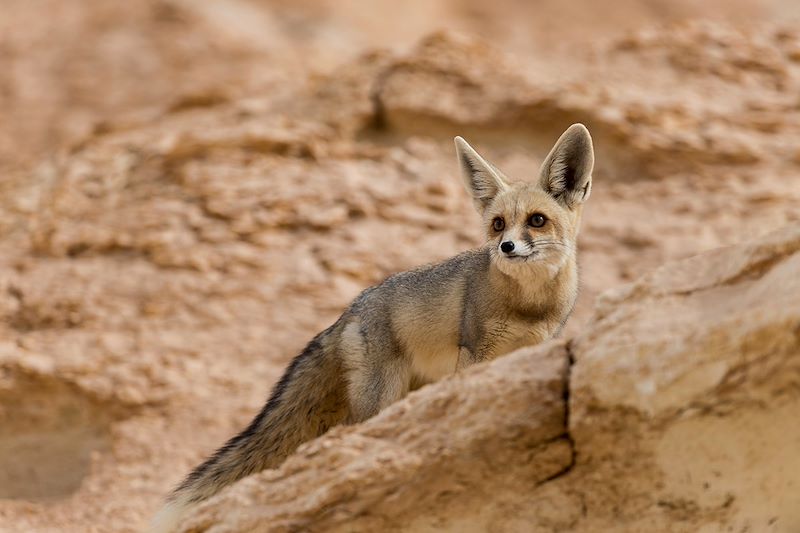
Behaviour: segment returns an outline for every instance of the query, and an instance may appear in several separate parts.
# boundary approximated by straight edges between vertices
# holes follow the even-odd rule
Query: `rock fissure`
[[[570,430],[570,392],[572,369],[575,362],[571,348],[571,341],[567,341],[564,346],[566,351],[566,364],[564,374],[562,402],[564,406],[564,417],[563,415],[564,433],[547,442],[551,442],[564,439],[568,442],[570,450],[570,459],[568,463],[564,468],[542,480],[538,485],[542,485],[567,475],[573,470],[576,465],[577,455],[577,449],[575,440]]]
[[[572,371],[575,361],[570,340],[565,345],[567,360],[563,393],[564,408],[565,412],[564,418],[565,436],[570,444],[571,452],[571,458],[569,466],[561,475],[565,475],[574,468],[577,460],[577,448],[575,439],[572,434],[571,429],[571,391]]]

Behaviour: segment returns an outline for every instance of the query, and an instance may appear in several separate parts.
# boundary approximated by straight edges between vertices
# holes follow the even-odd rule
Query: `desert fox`
[[[170,531],[178,525],[186,508],[211,496],[242,477],[278,465],[301,444],[323,434],[335,424],[362,422],[415,389],[477,362],[489,360],[523,346],[539,343],[557,334],[571,313],[578,291],[576,243],[583,203],[589,198],[594,157],[591,136],[582,124],[574,124],[561,135],[542,165],[537,180],[513,184],[460,137],[454,138],[463,180],[483,221],[488,243],[481,248],[463,253],[440,263],[394,275],[361,293],[334,324],[315,337],[291,363],[273,390],[269,400],[251,424],[195,469],[176,489],[155,521],[156,531]]]

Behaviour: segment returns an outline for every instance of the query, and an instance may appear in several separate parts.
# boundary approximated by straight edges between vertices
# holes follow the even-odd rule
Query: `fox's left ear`
[[[591,177],[594,161],[593,146],[591,137],[587,128],[583,124],[577,123],[569,127],[560,137],[541,166],[540,173],[540,185],[546,191],[569,208],[573,208],[587,200],[591,191]]]

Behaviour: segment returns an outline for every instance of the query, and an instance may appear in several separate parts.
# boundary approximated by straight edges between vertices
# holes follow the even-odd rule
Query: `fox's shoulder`
[[[488,246],[466,251],[457,255],[441,261],[420,266],[388,277],[382,284],[413,283],[420,282],[425,280],[450,279],[461,275],[465,275],[488,268],[490,260],[490,254]]]
[[[450,284],[460,282],[478,275],[482,272],[488,273],[490,254],[488,246],[462,252],[457,255],[435,263],[431,263],[393,274],[381,282],[366,289],[355,299],[351,308],[358,308],[368,299],[376,297],[389,297],[394,294],[405,292],[409,290],[421,290],[431,292]]]

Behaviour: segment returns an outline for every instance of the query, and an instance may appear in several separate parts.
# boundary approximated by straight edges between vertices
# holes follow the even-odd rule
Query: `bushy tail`
[[[188,508],[214,495],[227,486],[242,478],[265,469],[278,467],[300,444],[322,435],[331,427],[344,421],[348,413],[341,358],[336,355],[337,325],[335,324],[309,343],[301,354],[295,357],[275,387],[267,403],[246,429],[230,440],[207,460],[192,471],[173,493],[155,519],[151,531],[161,533],[171,532],[178,528]]]

